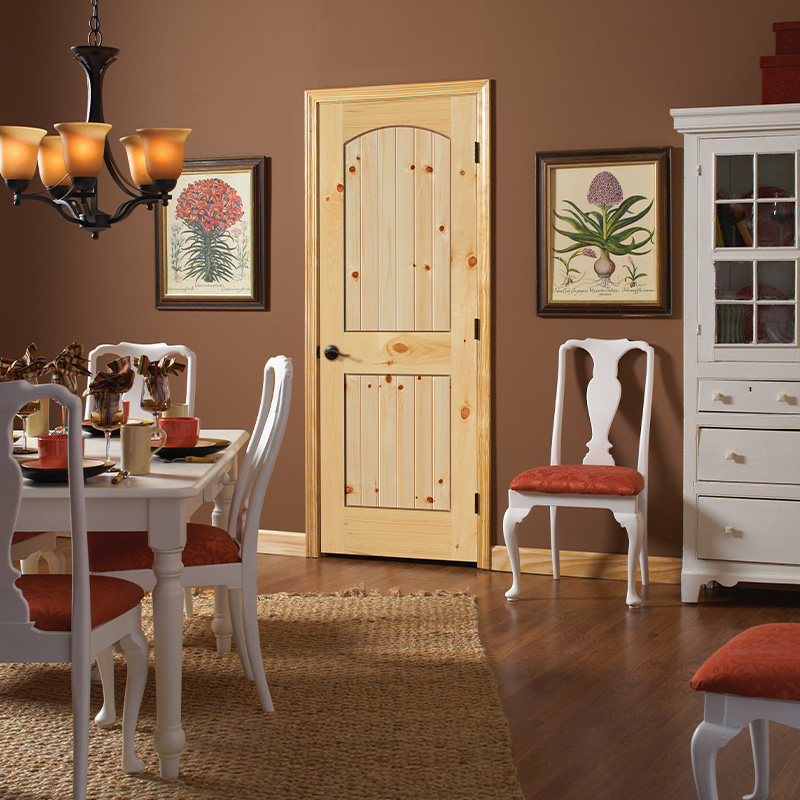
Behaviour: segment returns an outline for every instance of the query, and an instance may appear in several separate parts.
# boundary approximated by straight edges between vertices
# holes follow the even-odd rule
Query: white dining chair
[[[188,408],[188,416],[194,416],[196,387],[197,358],[195,352],[184,345],[169,345],[165,343],[136,343],[124,341],[116,344],[101,344],[92,349],[88,356],[88,370],[93,378],[97,373],[100,359],[108,356],[136,358],[144,355],[151,361],[157,361],[168,356],[180,356],[186,360],[185,381],[186,388],[185,401]],[[142,410],[141,398],[144,376],[137,374],[130,390],[122,396],[129,404],[129,417],[135,419],[150,419],[150,413]],[[184,608],[186,617],[191,618],[193,614],[192,595],[188,589],[184,594]],[[85,418],[90,419],[90,405],[87,401],[85,409]]]
[[[8,556],[22,501],[23,478],[11,448],[13,418],[19,408],[35,399],[54,399],[67,409],[69,421],[81,420],[81,400],[59,385],[32,386],[25,381],[0,382],[0,441],[4,442],[0,457],[0,537],[4,537],[7,557],[0,560],[0,663],[71,663],[73,722],[73,798],[84,800],[87,789],[90,691],[90,665],[96,654],[118,644],[127,659],[128,671],[123,722],[122,770],[131,773],[140,772],[145,768],[134,752],[134,736],[148,670],[148,646],[141,627],[141,600],[144,592],[137,584],[122,579],[89,576],[81,433],[81,424],[70,424],[68,462],[72,559],[72,574],[21,574],[12,564]],[[107,717],[102,710],[95,721],[103,722]]]
[[[165,343],[157,343],[141,344],[124,341],[116,344],[101,344],[91,350],[88,356],[88,369],[93,377],[97,374],[99,361],[102,357],[109,356],[136,358],[143,355],[154,362],[168,356],[180,356],[186,360],[185,380],[186,384],[185,402],[188,407],[188,416],[194,416],[196,383],[196,354],[185,345],[169,345]],[[124,399],[130,403],[129,416],[135,419],[150,419],[150,414],[141,409],[141,396],[144,377],[137,374],[130,390],[124,394]],[[89,406],[87,402],[85,419],[90,419]]]
[[[647,551],[647,500],[649,439],[653,386],[654,350],[644,341],[587,339],[583,340],[568,340],[559,349],[555,412],[552,436],[550,465],[527,470],[514,478],[510,486],[508,507],[503,518],[503,530],[512,572],[512,585],[505,595],[511,601],[520,597],[520,559],[517,530],[519,523],[526,518],[534,506],[550,506],[553,578],[559,580],[558,509],[563,507],[604,508],[610,510],[629,536],[627,601],[629,608],[642,604],[635,587],[637,558],[640,562],[642,585],[649,583]],[[618,376],[619,360],[632,349],[646,353],[646,369],[636,469],[616,465],[610,450],[609,432],[621,398],[621,386]],[[591,427],[591,438],[587,445],[587,453],[581,464],[563,464],[561,450],[564,404],[566,354],[575,349],[585,350],[593,359],[593,376],[587,386],[586,401]]]
[[[705,693],[704,719],[695,730],[691,742],[691,758],[697,793],[699,800],[718,800],[716,773],[716,753],[745,727],[749,726],[754,764],[754,789],[744,800],[764,800],[768,797],[769,765],[768,721],[800,729],[800,623],[773,623],[752,627],[736,635],[707,659],[691,679],[691,688]]]
[[[188,522],[181,580],[183,587],[214,586],[217,592],[227,590],[234,636],[243,670],[248,680],[254,680],[263,711],[273,711],[273,706],[265,675],[258,632],[256,559],[259,524],[264,498],[285,431],[289,410],[293,372],[291,360],[283,355],[268,359],[264,369],[261,402],[253,433],[246,450],[234,489],[227,530],[208,524]],[[93,532],[89,532],[89,562],[92,573],[126,578],[149,590],[154,587],[153,554],[148,546],[147,531],[117,532]],[[107,654],[97,662],[102,674],[108,671],[110,660]],[[104,677],[104,691],[108,684]]]

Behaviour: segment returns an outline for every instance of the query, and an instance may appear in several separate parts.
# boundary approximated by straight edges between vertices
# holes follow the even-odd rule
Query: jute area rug
[[[152,664],[137,731],[137,754],[147,763],[144,775],[126,776],[120,770],[121,724],[110,730],[91,729],[88,796],[97,800],[163,799],[222,800],[523,800],[511,755],[509,734],[488,660],[479,638],[475,598],[466,595],[386,596],[355,590],[336,596],[269,595],[258,599],[261,637],[275,713],[262,713],[253,686],[244,679],[236,653],[218,654],[210,627],[214,601],[208,594],[196,597],[196,618],[185,621],[183,719],[187,740],[178,781],[161,780],[152,739],[155,723],[155,683]],[[19,800],[66,800],[71,797],[71,712],[69,667],[60,665],[0,665],[0,798]],[[124,686],[124,661],[116,662],[119,714]],[[101,691],[93,688],[92,716],[100,709]],[[146,627],[150,626],[150,610],[145,607]]]

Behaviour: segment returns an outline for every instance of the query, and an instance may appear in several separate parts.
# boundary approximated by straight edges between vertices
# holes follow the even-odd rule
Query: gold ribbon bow
[[[25,354],[21,358],[12,361],[4,358],[0,360],[0,380],[8,381],[13,380],[24,380],[31,381],[45,372],[46,363],[44,358],[36,356],[37,348],[36,343],[31,343],[26,350]]]
[[[13,360],[2,357],[0,357],[0,381],[7,381],[12,379],[7,376],[8,370],[13,362]]]
[[[179,375],[185,370],[186,365],[177,362],[174,357],[165,356],[159,362],[151,361],[145,354],[133,360],[139,375],[152,378],[159,376],[167,376],[168,374]]]
[[[84,395],[112,393],[123,394],[132,388],[135,377],[135,373],[131,366],[131,361],[129,357],[114,359],[107,366],[105,372],[99,372],[90,383]]]
[[[82,357],[83,345],[75,342],[68,346],[54,359],[46,365],[46,370],[53,373],[54,382],[68,388],[73,394],[77,394],[77,386],[78,376],[83,375],[87,376],[91,374],[87,367],[88,361]]]

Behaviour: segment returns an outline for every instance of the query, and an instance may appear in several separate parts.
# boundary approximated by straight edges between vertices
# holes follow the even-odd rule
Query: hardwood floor
[[[707,656],[743,628],[772,621],[799,621],[800,591],[742,588],[709,590],[699,605],[682,605],[676,585],[655,585],[643,588],[643,608],[631,611],[624,604],[625,587],[623,582],[523,575],[521,601],[507,604],[503,594],[510,584],[509,574],[451,565],[333,557],[313,559],[259,555],[259,591],[342,591],[354,586],[385,591],[397,586],[404,593],[425,590],[467,591],[477,596],[482,637],[490,657],[510,729],[519,777],[527,800],[689,800],[696,797],[688,749],[692,732],[702,718],[703,698],[688,687],[692,674]],[[771,799],[800,797],[800,731],[771,725]],[[746,731],[720,752],[717,767],[721,798],[738,798],[752,790],[752,763]]]

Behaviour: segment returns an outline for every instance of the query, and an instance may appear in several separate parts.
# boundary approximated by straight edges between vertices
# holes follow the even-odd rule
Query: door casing
[[[318,133],[317,126],[319,105],[327,103],[351,103],[393,100],[400,104],[419,98],[451,97],[461,95],[475,95],[477,102],[477,193],[476,204],[478,311],[479,326],[477,348],[477,415],[478,437],[477,467],[478,515],[477,567],[491,569],[490,492],[491,435],[491,374],[490,261],[491,251],[490,228],[490,82],[486,80],[315,90],[306,91],[305,122],[306,147],[305,162],[306,213],[305,326],[305,399],[306,431],[305,444],[306,552],[309,557],[320,556],[320,411],[319,380],[319,282]]]

